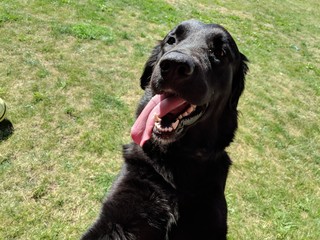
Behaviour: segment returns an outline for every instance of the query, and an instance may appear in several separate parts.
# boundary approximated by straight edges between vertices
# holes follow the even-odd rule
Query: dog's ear
[[[230,102],[232,108],[236,109],[240,97],[244,89],[245,85],[245,77],[249,69],[247,64],[249,61],[246,56],[241,53],[240,54],[240,61],[238,69],[233,78],[232,86],[232,90]]]
[[[159,43],[152,51],[151,55],[147,61],[144,67],[144,69],[141,77],[140,78],[140,85],[143,90],[144,90],[149,83],[153,70],[154,67],[158,59],[159,55],[161,51],[161,46]]]

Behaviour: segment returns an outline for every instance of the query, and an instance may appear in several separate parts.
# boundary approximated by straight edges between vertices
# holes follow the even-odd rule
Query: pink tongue
[[[186,101],[178,97],[168,97],[164,95],[155,95],[149,102],[138,117],[135,122],[131,130],[131,136],[135,143],[140,144],[138,145],[143,146],[145,142],[151,138],[152,130],[154,126],[155,122],[154,118],[157,114],[160,118],[162,117],[185,103]]]

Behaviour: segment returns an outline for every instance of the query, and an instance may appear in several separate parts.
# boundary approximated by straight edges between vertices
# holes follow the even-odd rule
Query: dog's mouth
[[[137,119],[131,130],[132,139],[141,146],[152,137],[156,141],[162,144],[167,144],[176,141],[181,136],[182,136],[186,129],[200,120],[207,108],[208,104],[200,106],[194,105],[179,97],[162,94],[163,95],[155,95],[145,107]]]
[[[163,143],[169,143],[175,141],[184,131],[187,127],[192,125],[196,123],[201,117],[205,111],[206,105],[202,106],[198,106],[185,102],[183,105],[171,112],[160,118],[159,116],[155,115],[155,122],[153,130],[153,135],[156,141],[160,141]]]

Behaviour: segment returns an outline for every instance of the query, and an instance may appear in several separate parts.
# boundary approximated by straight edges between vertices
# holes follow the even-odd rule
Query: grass
[[[319,114],[320,96],[320,82],[319,13],[320,3],[315,0],[303,1],[196,1],[117,1],[88,0],[22,1],[2,0],[0,6],[0,96],[5,99],[9,108],[7,116],[16,129],[12,135],[0,140],[0,239],[77,239],[93,221],[99,212],[100,204],[121,166],[121,145],[130,141],[129,130],[134,120],[135,107],[142,92],[139,88],[139,78],[148,55],[155,43],[180,21],[191,18],[223,24],[235,37],[241,51],[251,60],[246,90],[240,102],[240,126],[235,142],[228,150],[234,161],[229,177],[226,193],[229,207],[229,239],[269,239],[320,240],[320,136]]]

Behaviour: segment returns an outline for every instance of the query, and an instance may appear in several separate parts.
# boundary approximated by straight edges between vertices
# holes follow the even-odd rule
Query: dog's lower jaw
[[[155,145],[162,146],[164,150],[168,145],[169,145],[179,140],[184,137],[190,127],[194,127],[201,119],[205,115],[208,108],[209,104],[204,104],[206,105],[200,106],[190,105],[193,110],[180,115],[172,125],[174,127],[170,127],[170,129],[163,129],[161,126],[161,119],[155,122],[152,132],[151,142]]]

